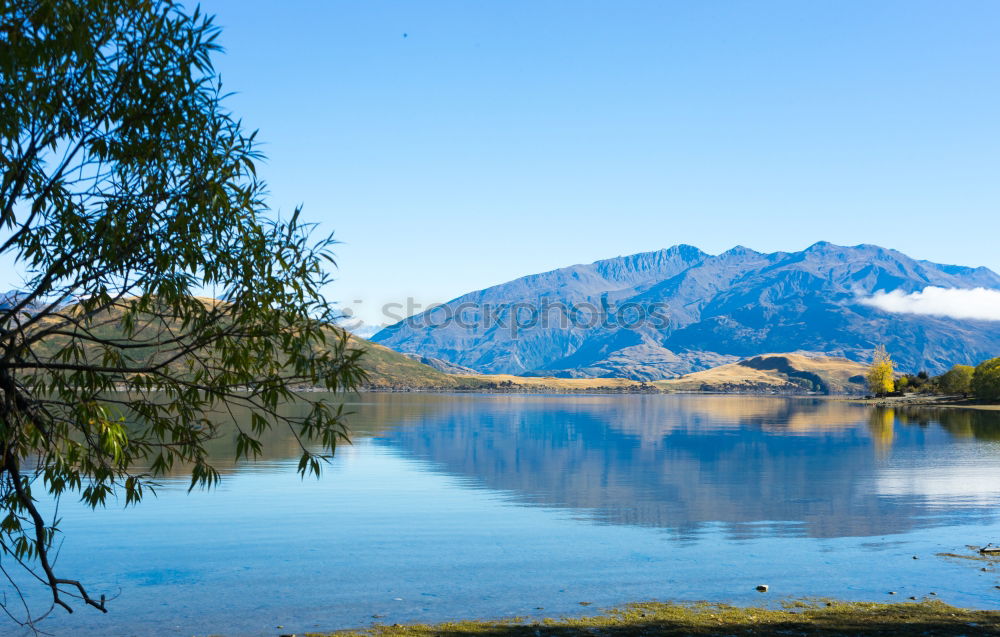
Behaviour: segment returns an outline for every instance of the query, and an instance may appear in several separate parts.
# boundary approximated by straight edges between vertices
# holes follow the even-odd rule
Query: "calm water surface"
[[[452,618],[578,614],[635,600],[719,600],[743,603],[806,596],[885,600],[930,594],[958,605],[1000,609],[1000,574],[978,561],[939,556],[943,553],[971,555],[968,546],[1000,541],[1000,413],[965,410],[892,411],[828,400],[710,396],[569,396],[370,394],[353,401],[354,445],[341,449],[321,480],[298,478],[294,442],[276,435],[268,443],[268,457],[253,464],[227,464],[220,489],[186,494],[186,481],[173,481],[137,508],[94,511],[64,501],[61,510],[66,537],[57,566],[86,582],[92,592],[118,594],[106,616],[81,606],[72,617],[60,612],[42,628],[57,635],[267,635]],[[772,587],[765,598],[752,589],[762,582]]]

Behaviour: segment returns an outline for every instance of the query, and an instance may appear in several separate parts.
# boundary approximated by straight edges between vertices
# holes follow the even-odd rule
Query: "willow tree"
[[[302,443],[301,473],[319,473],[322,461],[346,435],[341,408],[318,399],[292,417],[279,408],[301,385],[340,390],[360,382],[359,352],[328,326],[336,316],[321,290],[330,277],[332,237],[313,237],[314,226],[300,222],[298,211],[286,218],[269,211],[255,165],[260,157],[253,137],[226,108],[212,61],[218,32],[211,19],[169,0],[0,0],[0,260],[17,265],[17,291],[0,297],[0,569],[27,568],[52,602],[39,612],[21,607],[16,620],[30,623],[55,608],[85,604],[107,612],[106,597],[53,568],[52,549],[57,530],[38,502],[70,494],[97,508],[115,496],[132,505],[148,493],[156,477],[182,467],[190,470],[191,486],[211,486],[220,478],[208,459],[205,443],[219,434],[226,413],[250,414],[231,423],[237,457],[253,457],[261,451],[261,434],[273,426],[289,427]],[[17,597],[4,594],[0,599],[8,613]]]
[[[874,349],[872,361],[869,366],[866,376],[867,385],[870,392],[878,397],[889,393],[894,390],[894,364],[884,345],[879,345]]]

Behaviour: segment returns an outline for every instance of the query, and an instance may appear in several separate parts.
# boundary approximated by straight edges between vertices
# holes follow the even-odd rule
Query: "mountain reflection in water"
[[[406,410],[394,426],[377,435],[380,443],[429,462],[440,471],[467,478],[482,487],[507,492],[516,501],[577,510],[582,514],[609,523],[661,527],[684,537],[709,524],[722,523],[731,537],[785,534],[825,537],[886,535],[925,525],[948,524],[952,513],[990,518],[1000,487],[1000,447],[974,442],[1000,440],[1000,413],[974,410],[873,408],[840,400],[721,396],[455,396],[415,395],[404,400],[376,395],[356,407],[360,423],[385,422],[393,408]]]

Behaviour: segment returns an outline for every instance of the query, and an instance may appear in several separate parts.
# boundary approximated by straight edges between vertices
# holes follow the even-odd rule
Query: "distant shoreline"
[[[956,396],[907,395],[872,399],[856,398],[849,398],[850,401],[873,406],[890,407],[906,407],[910,406],[925,407],[937,407],[994,411],[1000,411],[1000,404],[992,403],[984,403],[972,398]]]
[[[575,387],[560,385],[546,385],[539,382],[530,384],[490,387],[398,387],[374,386],[359,388],[358,392],[385,393],[449,393],[472,394],[550,394],[573,395],[621,395],[628,394],[719,396],[748,397],[802,398],[814,398],[836,400],[869,406],[888,407],[933,407],[1000,411],[1000,404],[979,402],[975,399],[955,396],[931,396],[913,395],[872,399],[866,399],[858,395],[771,391],[708,391],[663,389],[650,384],[641,384],[637,381],[629,381],[637,384],[599,385]],[[580,380],[596,381],[605,379],[558,379],[567,381]],[[606,379],[620,381],[628,379]]]
[[[604,394],[667,394],[675,392],[667,392],[654,387],[642,389],[637,386],[599,386],[574,388],[534,384],[536,385],[520,385],[501,387],[399,387],[375,386],[359,388],[358,392],[385,393],[449,393],[472,394],[554,394],[577,395]]]
[[[799,392],[767,391],[715,391],[675,390],[665,389],[651,385],[633,385],[576,387],[537,384],[494,387],[402,387],[374,386],[359,388],[358,392],[385,393],[449,393],[472,394],[552,394],[575,395],[612,394],[618,395],[629,394],[719,396],[811,398],[858,399],[848,394],[830,394]]]

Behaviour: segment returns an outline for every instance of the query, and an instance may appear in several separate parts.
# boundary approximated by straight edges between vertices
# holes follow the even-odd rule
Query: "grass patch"
[[[1000,612],[960,609],[933,599],[910,603],[885,603],[818,601],[795,601],[786,603],[783,608],[743,607],[719,604],[641,603],[607,611],[599,616],[526,621],[519,619],[499,621],[466,621],[429,625],[376,625],[364,631],[343,631],[321,635],[393,637],[564,637],[578,635],[594,637],[633,637],[663,635],[719,636],[728,635],[819,635],[823,636],[846,635],[1000,635]],[[308,633],[315,637],[322,634]]]

